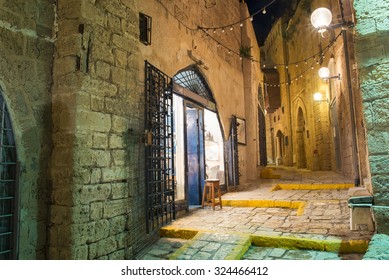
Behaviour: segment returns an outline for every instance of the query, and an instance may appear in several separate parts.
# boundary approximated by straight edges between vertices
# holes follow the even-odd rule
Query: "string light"
[[[262,10],[262,14],[266,14],[266,7]]]

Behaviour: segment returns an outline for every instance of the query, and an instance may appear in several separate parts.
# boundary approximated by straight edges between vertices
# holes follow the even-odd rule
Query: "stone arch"
[[[20,218],[17,222],[17,244],[16,253],[12,258],[21,259],[44,259],[46,255],[46,250],[48,211],[48,204],[50,185],[50,164],[51,142],[51,104],[49,90],[50,80],[37,82],[35,75],[28,71],[35,71],[34,67],[26,69],[17,66],[29,64],[26,62],[20,62],[5,71],[1,71],[7,64],[1,66],[0,70],[3,74],[0,78],[0,90],[8,109],[13,129],[18,162],[17,176],[19,197],[17,211]],[[45,88],[41,87],[44,83]]]

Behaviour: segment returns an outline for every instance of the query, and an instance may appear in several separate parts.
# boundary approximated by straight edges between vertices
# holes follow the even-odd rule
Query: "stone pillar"
[[[88,1],[84,0],[58,0],[58,35],[54,65],[53,105],[52,114],[54,128],[53,133],[52,177],[53,185],[52,196],[49,259],[122,259],[131,258],[135,252],[139,250],[145,237],[144,197],[143,188],[139,188],[142,165],[138,162],[141,151],[140,136],[143,126],[141,99],[143,91],[138,88],[138,18],[136,1],[115,0]]]
[[[373,193],[374,195],[374,205],[373,210],[378,233],[382,233],[389,234],[389,172],[388,168],[389,162],[389,81],[389,10],[389,5],[386,0],[368,1],[358,0],[354,0],[354,5],[356,13],[356,35],[357,58],[360,75],[360,85],[362,94],[368,139],[369,159],[371,171]]]

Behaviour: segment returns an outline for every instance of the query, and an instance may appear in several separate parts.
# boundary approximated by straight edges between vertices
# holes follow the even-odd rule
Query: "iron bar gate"
[[[17,171],[18,170],[16,149],[13,131],[9,115],[6,106],[5,101],[2,96],[0,91],[0,260],[17,258],[17,228],[18,215],[17,180],[18,176]]]
[[[156,232],[159,228],[171,222],[175,217],[175,203],[174,199],[175,193],[175,180],[173,150],[173,91],[171,78],[146,61],[145,64],[145,92],[146,96],[145,109],[145,138],[146,150],[145,154],[146,170],[146,206],[147,232],[150,233]]]

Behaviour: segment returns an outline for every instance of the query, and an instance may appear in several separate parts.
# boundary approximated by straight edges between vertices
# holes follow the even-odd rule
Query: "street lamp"
[[[340,79],[340,74],[339,74],[336,76],[330,76],[330,71],[328,67],[321,67],[319,70],[318,74],[320,75],[318,76],[324,80],[327,80],[337,78],[339,81]]]
[[[327,30],[327,28],[330,24],[332,20],[332,14],[330,10],[322,7],[315,10],[311,15],[311,22],[314,27],[318,29],[318,32],[322,34],[323,33]]]
[[[345,21],[341,2],[340,3],[341,11],[342,22],[338,24],[331,25],[332,18],[332,14],[330,10],[322,7],[315,10],[311,15],[311,22],[314,27],[318,30],[322,37],[324,32],[329,29],[335,29],[340,28],[342,29],[343,47],[345,60],[346,74],[347,85],[349,96],[349,105],[351,124],[352,135],[353,159],[354,169],[356,174],[355,177],[355,185],[358,186],[360,185],[360,174],[358,158],[358,151],[357,142],[356,127],[355,110],[353,94],[353,90],[351,80],[350,63],[349,59],[347,35],[346,30],[354,26],[354,23],[352,22]],[[340,73],[338,76],[330,77],[330,73],[325,69],[320,69],[319,74],[322,78],[323,75],[327,79],[337,77],[340,79]]]

